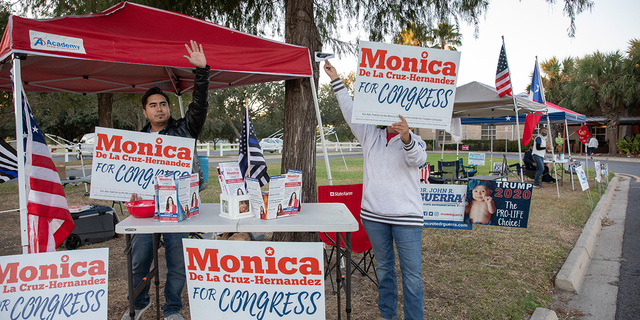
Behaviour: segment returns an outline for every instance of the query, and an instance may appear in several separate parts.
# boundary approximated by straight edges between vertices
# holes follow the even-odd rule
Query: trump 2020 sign
[[[352,122],[365,124],[388,125],[400,121],[398,114],[402,115],[411,127],[442,129],[449,129],[452,116],[460,57],[460,52],[418,47],[360,41],[360,46],[355,87],[354,104]]]
[[[295,243],[258,241],[254,242],[234,241],[204,241],[192,239],[183,239],[184,257],[190,307],[191,319],[325,319],[324,263],[322,251],[322,243]]]

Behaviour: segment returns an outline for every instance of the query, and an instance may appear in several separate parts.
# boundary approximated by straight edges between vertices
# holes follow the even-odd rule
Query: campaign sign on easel
[[[0,296],[0,319],[23,319],[27,320],[54,319],[107,319],[108,303],[108,248],[81,250],[6,256],[0,256],[0,285],[2,289]]]
[[[423,205],[424,223],[425,228],[453,229],[466,230],[471,230],[472,226],[470,223],[463,221],[465,210],[465,202],[467,186],[463,185],[421,184],[421,185],[421,193]]]
[[[448,130],[451,122],[461,52],[419,47],[360,41],[359,55],[358,59],[352,120],[355,123],[387,125],[400,121],[399,114],[403,116],[411,127],[442,129]]]
[[[92,178],[90,198],[117,201],[129,201],[132,193],[136,193],[144,199],[153,199],[154,193],[154,177],[160,175],[171,175],[175,178],[190,175],[194,153],[195,139],[187,138],[97,127],[92,165]]]
[[[325,319],[325,299],[323,246],[322,242],[312,243],[220,241],[205,241],[193,239],[183,239],[184,255],[191,319]]]
[[[533,184],[524,182],[496,181],[492,181],[473,179],[469,179],[467,194],[467,206],[465,210],[465,221],[468,219],[470,223],[477,224],[484,224],[508,227],[526,228],[528,224],[528,219],[530,207]]]

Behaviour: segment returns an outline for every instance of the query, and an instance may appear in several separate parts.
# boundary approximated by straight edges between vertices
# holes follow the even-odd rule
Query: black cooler
[[[70,250],[78,248],[80,246],[109,240],[115,237],[115,224],[120,221],[113,207],[92,205],[83,207],[83,210],[78,212],[70,212],[74,222],[75,226],[68,238],[64,241],[63,245]]]

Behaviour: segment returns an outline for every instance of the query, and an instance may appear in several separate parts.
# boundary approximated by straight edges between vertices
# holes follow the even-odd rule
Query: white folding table
[[[134,299],[151,280],[155,277],[156,293],[156,310],[157,318],[160,318],[159,297],[158,255],[157,251],[161,233],[231,232],[255,232],[259,233],[274,232],[331,232],[346,232],[346,244],[345,257],[346,261],[351,261],[351,233],[359,229],[358,223],[345,205],[341,203],[302,203],[300,212],[296,215],[270,220],[263,220],[256,218],[250,218],[238,220],[231,220],[219,216],[220,210],[219,203],[203,203],[200,207],[200,215],[180,222],[161,222],[155,221],[151,218],[138,218],[131,216],[116,225],[116,233],[126,235],[126,247],[128,275],[129,303],[131,319],[135,316]],[[153,234],[153,251],[154,265],[144,281],[135,288],[133,287],[131,241],[136,234]],[[346,317],[350,320],[351,308],[351,264],[347,262],[346,267],[345,287],[346,301]],[[340,309],[340,290],[337,291],[338,320],[341,316]],[[340,261],[340,250],[336,250],[337,261]],[[342,278],[337,267],[338,281]],[[337,246],[340,247],[340,237],[337,237]]]

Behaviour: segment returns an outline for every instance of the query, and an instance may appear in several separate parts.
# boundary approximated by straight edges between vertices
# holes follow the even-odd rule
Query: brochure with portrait
[[[224,185],[223,193],[225,189],[228,195],[242,195],[246,194],[246,188],[245,190],[244,180],[237,162],[226,162],[224,163],[219,163],[218,169],[220,174],[221,186]]]
[[[266,207],[260,186],[259,181],[254,178],[248,177],[244,180],[246,181],[247,189],[251,205],[252,210],[255,216],[256,217],[262,219],[266,219]]]
[[[285,202],[283,205],[285,206],[283,211],[285,215],[290,215],[297,214],[300,208],[299,197],[301,193],[302,185],[302,172],[298,170],[289,169],[286,175],[285,189],[284,192],[285,197],[284,198]]]

